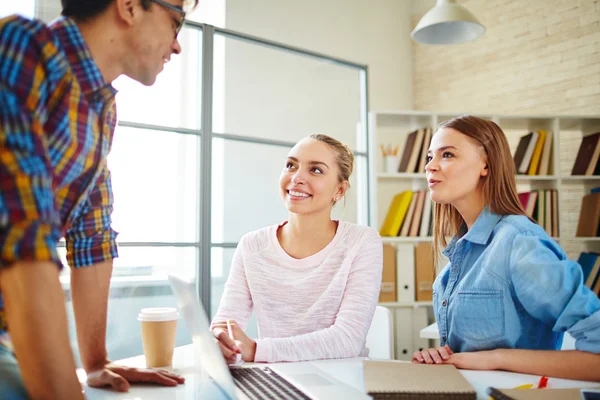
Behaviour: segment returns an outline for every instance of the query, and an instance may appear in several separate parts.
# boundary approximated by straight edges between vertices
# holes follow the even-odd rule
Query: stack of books
[[[527,192],[523,192],[518,194],[519,199],[527,215],[534,220],[552,237],[558,237],[559,233],[558,216],[558,191],[555,189],[540,189]]]
[[[413,173],[417,172],[422,173],[425,171],[425,166],[427,163],[427,153],[431,140],[432,132],[431,128],[425,127],[409,133],[405,142],[404,149],[397,171],[401,173]]]
[[[421,191],[405,191],[398,194],[393,198],[380,231],[380,236],[406,236],[415,237],[419,236],[424,237],[431,236],[432,204],[427,190]]]
[[[517,148],[513,157],[516,169],[518,174],[524,174],[532,176],[537,175],[548,175],[551,168],[552,138],[552,131],[538,130],[532,131],[520,138]]]

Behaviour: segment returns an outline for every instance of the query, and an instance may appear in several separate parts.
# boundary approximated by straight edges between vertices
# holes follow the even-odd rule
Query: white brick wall
[[[596,0],[532,0],[527,2],[491,0],[483,1],[465,0],[460,2],[474,13],[487,28],[486,33],[474,42],[453,46],[438,46],[414,45],[414,109],[460,112],[466,110],[479,113],[528,114],[600,114],[600,2]],[[414,25],[422,15],[413,17]]]
[[[486,26],[487,32],[474,42],[452,46],[428,46],[415,43],[413,56],[414,86],[414,108],[418,110],[431,110],[441,112],[466,112],[484,114],[600,115],[600,0],[532,0],[525,2],[513,0],[460,0],[461,4],[467,7]],[[561,234],[573,236],[576,230],[582,196],[592,187],[599,186],[596,182],[585,185],[572,183],[562,185],[560,196],[560,212]],[[570,173],[582,135],[582,130],[560,132],[560,173],[566,176]],[[568,242],[563,245],[570,258],[576,258],[583,249],[599,250],[598,245]],[[421,15],[413,15],[413,27],[419,21]]]

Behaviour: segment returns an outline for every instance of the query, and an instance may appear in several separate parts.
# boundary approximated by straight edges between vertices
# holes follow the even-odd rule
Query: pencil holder
[[[383,172],[386,173],[396,173],[397,171],[398,165],[398,161],[397,157],[392,155],[388,155],[383,157]]]

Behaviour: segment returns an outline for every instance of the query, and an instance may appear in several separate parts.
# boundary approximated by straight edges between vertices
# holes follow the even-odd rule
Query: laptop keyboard
[[[310,399],[294,386],[268,367],[250,367],[248,368],[231,368],[230,371],[236,385],[251,399],[303,399]]]

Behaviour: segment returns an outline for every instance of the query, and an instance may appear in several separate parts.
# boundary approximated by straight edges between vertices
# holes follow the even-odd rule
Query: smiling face
[[[158,74],[163,70],[164,64],[170,60],[172,54],[177,54],[181,53],[181,47],[175,35],[182,18],[181,14],[158,3],[151,1],[148,10],[144,9],[140,2],[135,3],[135,28],[130,37],[129,47],[131,50],[125,64],[124,74],[147,86],[152,85],[155,81]],[[180,8],[183,6],[183,0],[164,0],[164,2]]]
[[[468,205],[472,201],[480,199],[482,195],[481,178],[488,175],[489,171],[487,167],[487,157],[483,148],[477,141],[452,128],[442,128],[433,135],[428,154],[428,162],[426,166],[426,174],[432,200],[437,203],[455,205]]]
[[[280,192],[285,205],[289,212],[299,214],[308,214],[324,212],[329,215],[335,201],[341,197],[344,193],[347,183],[339,183],[339,168],[336,158],[335,150],[327,144],[318,140],[307,138],[300,141],[289,153],[280,177]]]

